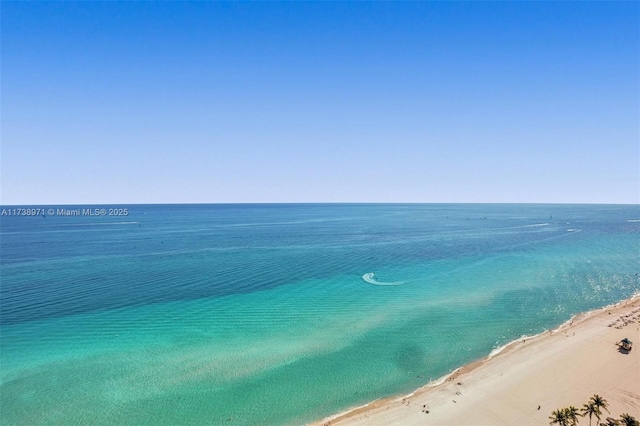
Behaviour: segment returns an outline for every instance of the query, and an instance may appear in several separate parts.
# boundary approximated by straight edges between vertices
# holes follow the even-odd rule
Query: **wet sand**
[[[581,408],[593,394],[598,394],[608,401],[610,414],[604,410],[602,420],[609,416],[617,418],[623,413],[628,413],[640,420],[640,294],[615,305],[578,315],[557,329],[534,337],[512,342],[496,355],[464,366],[436,385],[427,385],[409,395],[384,399],[317,421],[316,425],[387,425],[391,424],[414,425],[534,425],[549,424],[548,418],[553,410],[571,405]],[[626,337],[636,344],[631,352],[621,351],[615,343]]]

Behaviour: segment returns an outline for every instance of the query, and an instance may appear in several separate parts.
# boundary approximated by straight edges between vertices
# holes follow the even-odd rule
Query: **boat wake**
[[[366,282],[370,284],[382,286],[393,286],[400,285],[405,283],[404,281],[386,282],[377,281],[375,278],[375,274],[376,273],[372,272],[371,273],[367,273],[362,276],[362,279]]]

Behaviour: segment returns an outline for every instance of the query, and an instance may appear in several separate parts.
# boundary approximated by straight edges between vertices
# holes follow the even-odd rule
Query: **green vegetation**
[[[586,404],[584,404],[582,409],[581,409],[583,417],[587,415],[589,416],[589,425],[591,426],[592,416],[595,415],[597,419],[599,419],[601,414],[601,412],[599,408],[591,401]]]
[[[602,414],[601,409],[602,408],[609,412],[608,408],[608,404],[606,400],[597,394],[596,394],[591,397],[590,402],[594,404],[597,409],[596,413],[595,414],[599,424],[600,421],[600,415]]]
[[[557,424],[560,426],[576,426],[578,423],[578,416],[579,416],[577,408],[573,406],[553,411],[552,416],[548,417],[551,419],[551,424]]]
[[[589,425],[591,425],[593,415],[597,420],[597,425],[602,426],[640,426],[640,422],[632,416],[627,413],[622,414],[618,420],[610,417],[606,418],[605,422],[600,422],[600,418],[602,414],[602,409],[606,410],[609,414],[608,406],[608,402],[602,397],[595,393],[586,404],[583,404],[583,408],[579,410],[573,406],[554,410],[549,418],[551,425],[557,424],[559,426],[574,426],[578,425],[578,416],[582,417],[589,416]]]
[[[627,413],[625,413],[621,415],[620,420],[620,424],[624,426],[640,426],[640,422],[633,417]]]

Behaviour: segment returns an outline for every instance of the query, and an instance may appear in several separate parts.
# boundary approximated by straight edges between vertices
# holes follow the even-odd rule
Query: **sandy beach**
[[[640,420],[640,294],[615,305],[578,315],[557,329],[540,335],[511,343],[495,355],[462,367],[438,384],[427,385],[408,395],[374,401],[364,406],[318,421],[316,425],[386,425],[391,424],[414,425],[538,425],[549,424],[548,418],[553,410],[573,405],[579,408],[595,393],[607,399],[610,413],[603,412],[602,421],[608,416],[618,418],[623,413],[628,413]],[[626,353],[619,350],[615,343],[626,337],[636,343],[633,351]],[[587,417],[580,424],[588,424]]]

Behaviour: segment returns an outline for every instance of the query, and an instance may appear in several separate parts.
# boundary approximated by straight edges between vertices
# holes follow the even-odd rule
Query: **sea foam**
[[[371,273],[367,273],[362,276],[362,279],[366,282],[374,285],[385,286],[393,286],[400,285],[405,283],[404,281],[384,282],[379,281],[375,279],[375,274],[376,273],[372,272]]]

